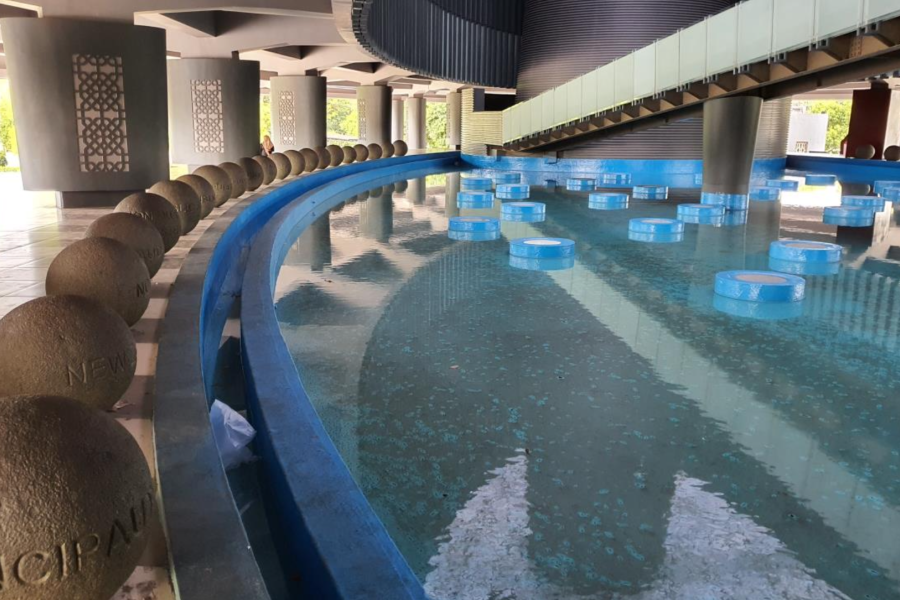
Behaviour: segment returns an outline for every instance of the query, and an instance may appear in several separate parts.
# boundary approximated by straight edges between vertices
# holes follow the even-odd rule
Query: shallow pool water
[[[459,173],[402,182],[353,197],[318,220],[293,243],[281,269],[276,294],[279,323],[306,388],[344,460],[406,558],[434,600],[713,599],[900,599],[900,214],[881,212],[874,228],[839,228],[822,224],[822,206],[840,204],[838,189],[786,192],[781,202],[753,202],[746,219],[729,219],[724,226],[687,224],[683,239],[659,243],[628,239],[630,218],[675,218],[677,204],[699,202],[699,190],[672,190],[668,202],[631,201],[625,210],[592,210],[586,193],[532,185],[530,201],[547,203],[545,221],[503,223],[499,240],[461,241],[448,237],[449,216],[501,216],[501,200],[491,209],[458,209]],[[735,269],[767,270],[769,243],[779,237],[836,242],[847,249],[837,274],[806,276],[806,299],[790,312],[746,311],[713,297],[715,273]],[[576,242],[575,262],[547,272],[510,265],[509,240],[527,237],[566,238]]]

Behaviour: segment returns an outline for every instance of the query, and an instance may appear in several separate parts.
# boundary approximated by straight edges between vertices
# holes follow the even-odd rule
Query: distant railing
[[[851,32],[873,30],[875,23],[900,15],[900,0],[748,0],[577,78],[503,111],[502,138],[504,144],[568,124],[619,106],[685,89],[692,84],[706,82],[722,74],[740,72],[746,66],[763,61],[778,61],[787,53],[799,49],[824,47],[828,39]]]

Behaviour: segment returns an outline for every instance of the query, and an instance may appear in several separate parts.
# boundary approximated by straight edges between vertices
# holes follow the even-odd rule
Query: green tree
[[[17,142],[8,80],[0,80],[0,145],[2,145],[4,153],[18,154]]]
[[[426,134],[427,148],[433,150],[448,149],[447,130],[447,104],[444,102],[426,102]]]
[[[852,104],[851,100],[825,100],[821,101],[799,101],[795,104],[802,106],[804,111],[810,114],[828,114],[828,126],[826,136],[826,152],[833,154],[841,154],[841,144],[849,133],[849,127]]]
[[[271,106],[271,94],[260,95],[260,136],[272,135]]]
[[[358,114],[357,103],[354,99],[336,98],[329,98],[327,102],[326,111],[327,136],[330,138],[337,137],[348,137],[354,139],[358,139]]]

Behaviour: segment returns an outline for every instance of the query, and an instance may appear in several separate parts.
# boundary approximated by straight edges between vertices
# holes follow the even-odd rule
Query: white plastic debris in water
[[[234,468],[246,462],[253,460],[253,455],[248,446],[255,436],[256,432],[252,425],[241,415],[219,400],[215,400],[210,410],[210,418],[213,431],[222,462],[226,470]]]

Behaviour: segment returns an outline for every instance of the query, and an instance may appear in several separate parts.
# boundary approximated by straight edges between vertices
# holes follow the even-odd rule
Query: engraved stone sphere
[[[353,163],[356,159],[356,150],[351,146],[345,146],[342,148],[343,152],[343,164],[349,164]]]
[[[73,242],[60,252],[51,262],[46,279],[46,290],[48,295],[72,295],[90,298],[107,306],[117,312],[130,327],[138,322],[147,308],[150,298],[150,279],[149,272],[143,260],[135,251],[118,241],[101,237],[92,237]]]
[[[886,148],[883,154],[884,160],[893,162],[900,161],[900,146],[893,145]]]
[[[227,172],[218,167],[211,165],[206,165],[197,169],[194,174],[199,176],[207,180],[213,188],[215,193],[215,207],[223,206],[231,197],[232,193],[232,187],[231,180]]]
[[[383,152],[381,145],[374,143],[370,143],[368,146],[370,160],[376,160],[382,158]]]
[[[259,155],[252,158],[262,168],[263,174],[263,185],[269,185],[275,180],[277,173],[277,167],[271,158]]]
[[[871,185],[866,183],[848,182],[841,182],[841,196],[850,196],[855,195],[864,196],[869,194],[872,190]]]
[[[269,157],[275,165],[276,169],[276,174],[275,179],[282,180],[289,176],[291,169],[291,161],[284,153],[274,153]]]
[[[408,180],[402,180],[394,183],[394,190],[398,193],[405,193],[408,188]]]
[[[394,152],[394,147],[392,143],[389,142],[381,145],[382,151],[382,158],[389,158],[393,156]]]
[[[290,176],[294,177],[299,175],[305,170],[305,160],[302,154],[296,150],[288,150],[284,153],[288,158],[291,165]]]
[[[148,191],[164,198],[174,206],[179,216],[182,235],[189,233],[197,226],[201,217],[201,204],[200,199],[189,184],[178,181],[160,181],[152,186]]]
[[[69,398],[43,395],[0,397],[0,507],[0,527],[4,564],[2,596],[11,600],[94,600],[111,598],[133,572],[147,543],[156,515],[155,491],[145,457],[134,438],[114,418]]]
[[[344,157],[343,150],[340,146],[336,145],[330,145],[325,148],[329,152],[330,159],[329,166],[334,167],[340,165],[344,161]]]
[[[164,247],[166,252],[175,246],[181,234],[181,223],[180,218],[173,205],[159,195],[149,193],[139,192],[124,198],[115,208],[115,212],[124,212],[133,214],[145,219],[155,226],[163,239]]]
[[[70,397],[102,411],[111,409],[126,391],[134,376],[136,364],[136,346],[131,332],[124,320],[110,308],[89,299],[77,296],[44,296],[19,306],[0,320],[0,396],[49,394]]]
[[[408,146],[406,142],[402,140],[397,140],[393,143],[394,151],[394,155],[400,157],[405,156],[408,152]]]
[[[369,156],[369,151],[367,146],[363,144],[357,144],[353,147],[356,153],[356,160],[359,162],[363,162],[367,160]]]
[[[248,191],[248,177],[247,173],[243,167],[233,162],[225,162],[219,165],[219,168],[226,172],[230,178],[232,190],[231,191],[231,198],[236,199]]]
[[[129,247],[139,255],[147,268],[150,278],[156,274],[163,263],[165,252],[162,238],[156,228],[146,220],[129,213],[109,213],[95,220],[88,228],[85,234],[85,238],[107,238],[115,240]]]
[[[303,148],[300,152],[304,159],[305,163],[304,168],[305,172],[309,173],[314,171],[317,169],[319,160],[318,155],[315,150],[308,148]]]
[[[206,219],[215,207],[215,191],[210,183],[205,179],[196,175],[184,175],[177,178],[177,181],[184,183],[190,186],[199,197],[201,206],[201,219]]]
[[[331,161],[331,156],[329,152],[326,147],[316,147],[314,150],[316,153],[318,160],[316,168],[317,170],[321,170],[326,168],[330,165]]]
[[[239,165],[243,168],[246,173],[247,179],[247,191],[254,191],[263,185],[264,177],[264,172],[260,163],[251,158],[245,157],[238,161]]]
[[[876,154],[876,150],[874,146],[869,144],[865,144],[856,147],[855,154],[856,159],[861,159],[868,160],[873,158]]]

